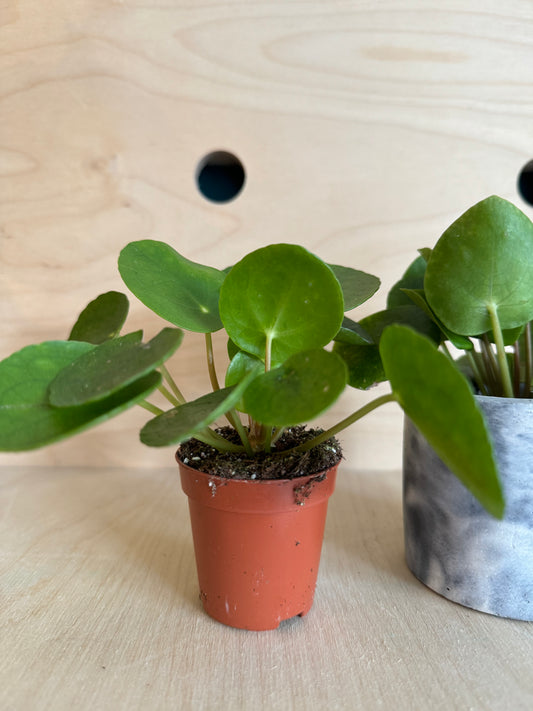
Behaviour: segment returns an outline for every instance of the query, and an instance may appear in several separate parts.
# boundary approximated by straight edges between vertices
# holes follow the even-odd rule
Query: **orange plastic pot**
[[[177,457],[183,489],[188,498],[201,599],[205,610],[211,617],[231,627],[253,630],[276,629],[283,620],[307,614],[312,606],[320,559],[328,501],[334,489],[337,466],[318,475],[279,480],[239,480],[216,477],[188,467]]]

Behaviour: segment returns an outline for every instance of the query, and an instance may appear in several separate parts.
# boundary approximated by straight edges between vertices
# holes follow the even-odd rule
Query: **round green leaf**
[[[229,387],[237,385],[251,373],[259,374],[265,368],[260,360],[253,356],[243,351],[238,351],[233,357],[228,367],[225,378],[225,386]],[[236,404],[236,409],[242,412],[244,411],[244,405],[241,401]]]
[[[363,346],[345,343],[336,342],[332,351],[343,359],[348,369],[348,384],[357,389],[366,390],[372,387],[378,383],[383,382],[386,378],[381,360],[378,345],[371,345]]]
[[[487,510],[497,517],[502,517],[504,507],[503,496],[491,444],[481,411],[478,407],[468,382],[446,355],[440,352],[430,340],[407,327],[397,325],[385,329],[380,344],[380,351],[386,374],[396,398],[405,412],[426,438],[435,451]]]
[[[194,436],[199,434],[220,417],[235,407],[254,375],[251,373],[235,387],[221,389],[207,394],[193,401],[172,409],[150,420],[142,429],[140,435],[141,441],[148,446],[164,446],[181,443]]]
[[[59,373],[50,386],[49,399],[51,404],[57,407],[68,407],[100,400],[140,378],[156,368],[173,354],[181,342],[183,334],[179,329],[165,328],[148,343],[143,343],[128,336],[108,341],[82,355]]]
[[[222,271],[187,260],[169,245],[162,242],[151,240],[141,240],[127,245],[121,252],[118,263],[121,276],[128,288],[149,308],[161,317],[179,327],[190,331],[203,333],[214,332],[221,328],[218,306],[219,294],[225,275]]]
[[[344,302],[344,311],[352,310],[366,301],[379,289],[380,283],[379,278],[367,273],[347,267],[338,265],[329,265],[340,284],[342,289]]]
[[[355,345],[369,345],[373,344],[373,339],[363,327],[358,323],[346,317],[344,317],[341,327],[335,337],[334,341]]]
[[[360,345],[343,342],[334,344],[334,350],[347,364],[349,375],[348,384],[352,387],[365,390],[387,379],[381,360],[378,345]],[[386,328],[392,324],[398,324],[409,325],[417,331],[423,333],[437,342],[440,340],[440,330],[423,310],[413,304],[387,309],[368,316],[361,320],[360,325],[370,336],[375,344],[379,344],[382,334]]]
[[[152,373],[109,397],[94,404],[75,407],[61,408],[52,407],[48,401],[49,385],[60,371],[78,358],[91,351],[95,347],[87,343],[72,341],[52,341],[24,348],[0,363],[0,451],[24,451],[47,445],[82,431],[117,414],[143,399],[159,385],[161,379],[158,373]]]
[[[445,231],[433,250],[427,266],[424,287],[428,303],[447,328],[462,335],[473,336],[487,332],[492,326],[488,310],[493,308],[496,312],[502,329],[512,329],[525,323],[533,318],[533,224],[529,218],[511,203],[494,195],[473,206]]]
[[[111,291],[100,295],[88,304],[80,314],[69,335],[69,340],[78,341],[83,341],[97,345],[117,336],[124,323],[128,313],[129,307],[128,299],[125,294],[115,291]]]
[[[409,297],[405,292],[406,289],[411,290],[418,290],[423,288],[426,266],[426,261],[423,256],[419,256],[411,263],[399,281],[394,284],[387,297],[387,308],[392,308],[397,306],[408,305],[412,303]]]
[[[443,337],[448,340],[457,348],[463,350],[472,350],[473,345],[469,338],[462,336],[451,331],[447,328],[431,309],[428,303],[423,289],[404,289],[405,295],[416,305],[429,316],[429,317],[438,327],[442,333]]]
[[[244,408],[255,420],[264,424],[280,427],[301,424],[313,419],[329,408],[343,391],[347,380],[347,371],[343,360],[333,353],[318,349],[299,353],[291,357],[282,365],[255,378],[244,394]]]
[[[341,287],[331,270],[325,263],[302,247],[285,244],[277,244],[254,251],[245,257],[231,269],[221,289],[220,298],[220,315],[229,336],[239,348],[265,360],[267,345],[271,346],[271,362],[276,365],[299,351],[322,347],[329,343],[338,332],[343,318],[344,304]]]

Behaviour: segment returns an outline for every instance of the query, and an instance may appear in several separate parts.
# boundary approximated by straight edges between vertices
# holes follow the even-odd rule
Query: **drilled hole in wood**
[[[218,203],[228,202],[236,198],[243,188],[246,176],[244,167],[240,160],[232,153],[225,151],[215,151],[208,154],[199,162],[196,173],[196,182],[199,191],[207,200]]]
[[[533,206],[533,160],[530,160],[522,169],[518,178],[518,191],[521,196],[528,204]]]

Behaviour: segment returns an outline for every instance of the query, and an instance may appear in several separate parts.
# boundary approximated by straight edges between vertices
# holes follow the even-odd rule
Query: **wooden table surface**
[[[407,570],[403,558],[400,473],[354,471],[345,461],[330,506],[315,605],[307,618],[289,620],[272,632],[248,632],[230,629],[206,617],[199,603],[186,500],[180,489],[176,469],[3,467],[0,478],[0,660],[0,707],[3,711],[177,709],[432,709],[533,709],[533,625],[476,613],[446,601],[419,584]]]

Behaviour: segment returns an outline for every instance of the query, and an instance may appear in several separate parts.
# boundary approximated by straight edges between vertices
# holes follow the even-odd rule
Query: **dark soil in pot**
[[[306,452],[293,452],[283,456],[282,451],[291,449],[320,434],[322,430],[298,426],[287,429],[276,443],[271,453],[260,452],[251,457],[243,453],[220,452],[212,447],[196,439],[189,440],[181,445],[178,451],[178,457],[185,464],[194,469],[216,476],[234,479],[289,479],[319,473],[329,469],[336,465],[342,457],[342,450],[338,440],[332,438]],[[224,427],[216,430],[231,442],[240,443],[238,435],[231,427]]]

